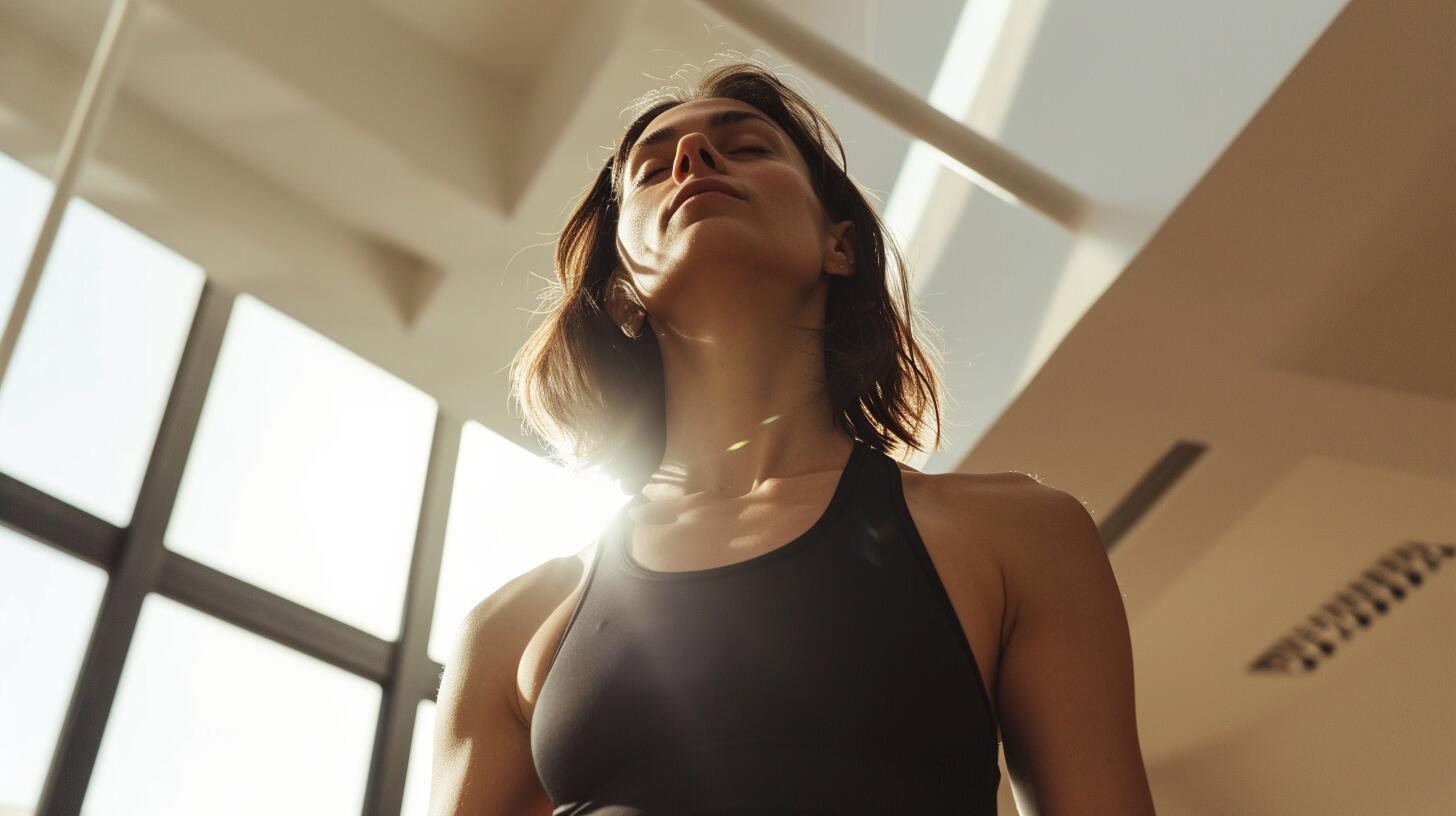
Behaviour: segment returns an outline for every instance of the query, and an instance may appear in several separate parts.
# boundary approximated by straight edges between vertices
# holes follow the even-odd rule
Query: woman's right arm
[[[549,816],[554,806],[542,788],[531,756],[529,729],[517,703],[515,684],[520,657],[533,634],[576,585],[583,568],[577,557],[555,558],[516,578],[473,608],[459,628],[437,697],[429,816]]]

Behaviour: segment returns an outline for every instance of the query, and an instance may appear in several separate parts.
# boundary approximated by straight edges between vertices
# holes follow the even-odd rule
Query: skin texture
[[[619,208],[617,280],[629,286],[611,286],[607,310],[622,323],[629,289],[648,316],[642,330],[655,332],[662,354],[667,398],[666,447],[661,466],[643,491],[650,500],[744,497],[773,479],[837,469],[847,455],[851,440],[831,422],[821,344],[803,328],[822,329],[830,275],[853,274],[848,220],[831,224],[811,185],[806,161],[786,134],[774,124],[753,120],[708,128],[707,116],[725,109],[756,111],[751,105],[729,99],[711,99],[683,104],[659,114],[643,133],[667,126],[677,127],[680,137],[642,149],[628,164]],[[666,209],[679,186],[705,176],[733,183],[744,199],[712,193],[692,199],[669,220]]]
[[[1007,491],[1006,499],[997,503],[1003,545],[997,548],[1007,590],[1006,635],[999,667],[998,714],[1012,790],[1021,816],[1116,816],[1153,816],[1155,809],[1139,744],[1135,714],[1133,660],[1128,623],[1118,586],[1097,527],[1084,505],[1076,497],[1027,477]]]
[[[429,816],[551,816],[552,804],[542,788],[531,757],[528,727],[514,702],[513,671],[533,632],[578,580],[579,567],[575,558],[556,558],[511,581],[475,607],[459,627],[439,690],[433,746]]]
[[[805,159],[778,126],[749,121],[708,128],[709,114],[754,108],[737,100],[711,98],[663,111],[643,132],[673,125],[678,136],[637,154],[626,168],[617,235],[619,265],[605,305],[617,324],[654,332],[662,352],[668,397],[666,455],[642,491],[650,501],[634,515],[636,557],[656,569],[693,569],[751,558],[797,536],[822,512],[853,442],[831,421],[818,339],[800,329],[822,327],[829,276],[855,274],[847,237],[853,222],[831,223],[812,189]],[[997,713],[1014,793],[1023,816],[1146,816],[1154,812],[1136,733],[1130,639],[1121,596],[1095,525],[1078,499],[1020,474],[923,474],[904,466],[906,502],[976,654]],[[430,813],[434,816],[549,816],[552,807],[531,765],[529,716],[585,577],[584,554],[543,563],[480,603],[462,624],[440,688]],[[668,206],[678,187],[702,176],[729,181],[743,198],[705,194],[668,219]]]

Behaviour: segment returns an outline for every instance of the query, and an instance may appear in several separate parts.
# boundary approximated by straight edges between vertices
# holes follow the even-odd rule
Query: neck
[[[666,393],[666,444],[661,464],[642,492],[653,501],[701,494],[706,498],[730,499],[745,496],[797,476],[840,471],[854,441],[833,422],[827,393],[821,338],[789,324],[816,325],[820,322],[727,320],[708,326],[694,319],[692,338],[672,330],[671,325],[657,332],[663,362]]]

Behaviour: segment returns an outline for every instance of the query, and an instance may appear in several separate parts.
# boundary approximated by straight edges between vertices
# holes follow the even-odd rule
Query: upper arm
[[[1121,594],[1098,530],[1084,506],[1074,496],[1032,480],[1010,511],[1015,539],[1007,568],[1009,630],[1001,659],[998,696],[1004,748],[1014,794],[1022,816],[1151,816],[1154,811],[1136,727],[1131,639]]]
[[[535,628],[573,588],[580,568],[575,558],[554,559],[511,581],[474,608],[460,625],[444,672],[437,700],[429,813],[434,816],[550,816],[553,805],[542,788],[531,755],[528,727],[516,703],[515,674],[520,657]]]

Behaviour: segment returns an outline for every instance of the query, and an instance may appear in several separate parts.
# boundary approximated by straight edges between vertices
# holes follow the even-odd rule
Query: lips
[[[692,180],[680,186],[671,200],[665,218],[670,219],[681,205],[689,198],[700,193],[711,192],[720,192],[740,199],[744,198],[733,185],[721,179],[712,177],[706,177]]]

